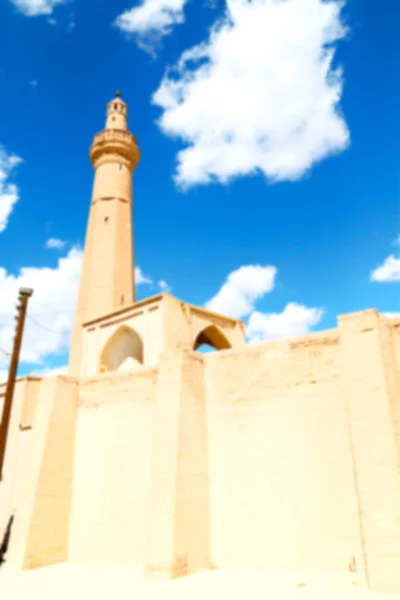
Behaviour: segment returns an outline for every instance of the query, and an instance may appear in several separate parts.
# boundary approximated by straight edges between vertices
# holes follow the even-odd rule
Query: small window
[[[125,304],[124,303],[124,295],[122,295],[121,298],[121,305]]]
[[[117,110],[118,108],[118,104],[114,104],[114,110]]]
[[[104,218],[104,221],[107,225],[109,218],[108,216],[107,216]]]

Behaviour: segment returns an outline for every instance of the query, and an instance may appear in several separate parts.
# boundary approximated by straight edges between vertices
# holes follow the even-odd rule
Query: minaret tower
[[[91,204],[87,229],[83,260],[70,353],[68,374],[75,377],[80,376],[82,344],[82,324],[88,321],[110,313],[126,305],[132,304],[135,300],[132,220],[132,174],[141,156],[135,138],[128,130],[127,119],[127,106],[118,91],[115,98],[108,105],[106,124],[105,130],[95,136],[90,151],[90,157],[95,173]]]

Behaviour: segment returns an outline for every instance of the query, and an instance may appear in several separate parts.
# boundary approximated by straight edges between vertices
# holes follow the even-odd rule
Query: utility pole
[[[12,410],[12,405],[15,383],[18,367],[19,359],[28,302],[33,293],[33,289],[24,288],[20,288],[19,293],[19,302],[17,306],[17,315],[15,318],[17,322],[16,331],[10,364],[4,402],[2,418],[0,426],[0,482],[3,478],[3,471],[7,440],[11,414]]]

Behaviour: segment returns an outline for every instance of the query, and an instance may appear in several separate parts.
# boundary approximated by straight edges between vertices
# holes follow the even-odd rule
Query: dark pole
[[[13,396],[19,360],[28,301],[33,294],[33,290],[25,288],[20,288],[19,293],[19,302],[17,306],[17,314],[16,318],[17,324],[8,376],[3,409],[2,420],[0,426],[0,482],[3,478],[3,471],[6,447],[12,407]]]

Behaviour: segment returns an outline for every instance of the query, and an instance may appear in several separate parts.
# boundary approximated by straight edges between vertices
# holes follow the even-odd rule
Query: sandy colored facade
[[[68,376],[20,379],[16,387],[3,481],[0,485],[0,532],[4,531],[12,511],[16,514],[5,568],[23,570],[62,562],[131,564],[153,577],[176,577],[202,570],[252,567],[270,570],[352,573],[376,591],[400,593],[400,320],[390,320],[373,309],[339,317],[336,329],[292,339],[246,346],[243,323],[190,305],[166,293],[135,303],[133,273],[132,236],[130,176],[138,157],[136,142],[122,140],[99,149],[94,162],[96,172]],[[103,141],[127,129],[126,106],[118,97],[109,105],[106,130],[99,135]],[[218,350],[208,355],[196,351],[205,342]],[[128,153],[126,171],[115,166]],[[4,386],[0,388],[0,411],[4,395]]]

